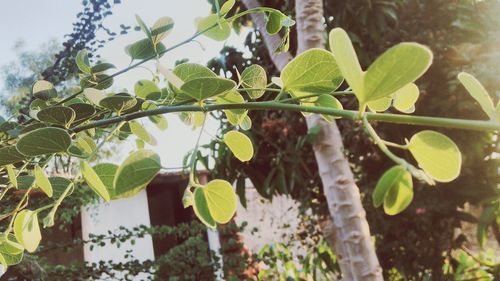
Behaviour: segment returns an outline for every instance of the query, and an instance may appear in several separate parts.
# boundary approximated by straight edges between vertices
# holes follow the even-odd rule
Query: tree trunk
[[[366,213],[362,205],[358,188],[348,162],[343,153],[342,138],[335,122],[329,123],[318,115],[312,115],[306,119],[309,128],[319,126],[320,130],[319,138],[314,147],[315,154],[326,200],[327,200],[331,220],[323,221],[320,225],[324,236],[337,256],[344,280],[349,281],[383,281],[382,271],[377,258],[366,217]],[[324,48],[325,33],[323,21],[323,7],[322,0],[296,0],[295,5],[298,42],[297,50],[298,54],[311,48]],[[267,48],[276,67],[281,70],[292,57],[289,53],[275,55],[274,50],[281,40],[278,36],[269,36],[265,31],[265,21],[264,14],[252,14],[252,20],[263,36]],[[242,0],[246,7],[250,9],[261,5],[257,0]]]

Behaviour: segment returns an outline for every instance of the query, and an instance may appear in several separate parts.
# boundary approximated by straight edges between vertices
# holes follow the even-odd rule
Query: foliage
[[[346,30],[352,42],[361,66],[367,66],[389,47],[402,41],[414,41],[429,46],[434,54],[434,63],[427,73],[417,81],[420,92],[414,111],[418,114],[485,119],[480,108],[468,95],[455,76],[462,70],[476,74],[494,98],[498,85],[493,74],[499,71],[494,49],[499,7],[497,1],[396,1],[323,1],[327,30],[340,26]],[[338,124],[342,134],[347,156],[357,177],[372,234],[376,236],[377,254],[386,273],[395,266],[409,279],[417,278],[422,271],[434,271],[434,279],[441,279],[442,267],[449,248],[454,246],[454,230],[462,221],[477,222],[476,218],[458,210],[465,202],[482,203],[491,214],[497,209],[498,193],[495,189],[498,182],[498,159],[488,156],[499,149],[495,140],[497,133],[455,131],[444,127],[439,130],[452,138],[462,152],[462,172],[456,180],[447,184],[437,183],[436,188],[430,188],[418,181],[414,181],[414,199],[407,210],[389,219],[382,211],[375,210],[372,205],[372,192],[380,176],[394,164],[379,151],[359,127],[342,119]],[[249,133],[258,149],[254,160],[247,164],[240,164],[222,147],[211,145],[214,156],[218,156],[215,170],[220,177],[226,177],[241,182],[247,177],[251,179],[258,192],[267,199],[277,194],[288,194],[300,201],[303,209],[313,208],[316,213],[323,214],[327,212],[313,155],[309,143],[317,133],[316,129],[307,130],[302,115],[288,112],[267,111],[250,113],[254,125]],[[215,58],[210,63],[210,68],[233,77],[250,65],[261,64],[271,76],[279,76],[257,30],[251,30],[244,44],[252,56],[232,47],[225,47],[221,52],[225,59]],[[374,124],[377,133],[392,142],[405,143],[405,139],[419,128],[387,124]],[[495,215],[484,215],[477,230],[482,238],[491,229],[495,234]],[[266,1],[265,5],[292,13],[294,9],[293,1]],[[335,97],[349,110],[357,107],[351,95]],[[399,103],[396,98],[392,105],[399,111],[406,111],[412,108],[397,108]],[[382,110],[395,111],[388,100]],[[230,124],[221,124],[221,133],[231,128]],[[291,42],[297,41],[293,31],[290,37]],[[375,110],[371,104],[367,104],[370,110]],[[246,26],[247,20],[239,23]],[[291,53],[295,52],[292,42]],[[226,116],[220,115],[223,122]]]
[[[80,90],[68,96],[61,95],[51,82],[43,80],[37,81],[32,88],[33,99],[23,121],[6,121],[0,124],[2,141],[3,187],[0,196],[20,193],[15,207],[2,214],[2,220],[8,221],[2,231],[0,247],[0,261],[5,267],[19,263],[24,251],[32,252],[37,249],[40,236],[38,216],[44,211],[49,211],[41,221],[44,227],[52,226],[58,208],[73,189],[92,188],[103,200],[131,196],[145,188],[161,168],[160,155],[143,148],[143,143],[156,144],[151,135],[134,120],[139,118],[177,112],[193,127],[200,127],[200,136],[203,131],[208,112],[221,110],[234,116],[233,128],[224,134],[223,144],[242,161],[250,160],[254,153],[251,140],[238,130],[249,129],[253,121],[247,118],[248,110],[280,110],[322,114],[331,117],[341,117],[356,121],[385,155],[409,173],[413,178],[429,183],[451,181],[459,175],[461,154],[452,140],[437,132],[425,131],[414,134],[408,145],[396,144],[382,139],[372,126],[373,121],[378,121],[481,130],[500,130],[500,124],[495,120],[488,121],[366,113],[367,103],[407,92],[401,90],[424,74],[432,62],[432,54],[428,48],[416,43],[400,43],[386,51],[368,67],[366,72],[350,71],[357,59],[345,31],[336,28],[329,36],[344,35],[343,45],[332,45],[332,52],[315,49],[300,54],[286,66],[278,80],[274,79],[275,86],[263,88],[243,88],[242,82],[220,77],[215,72],[201,65],[181,64],[171,70],[158,65],[158,72],[164,77],[156,87],[140,82],[135,94],[126,92],[112,93],[106,91],[113,83],[113,78],[150,60],[157,59],[167,52],[183,45],[202,35],[217,40],[226,40],[230,23],[252,12],[267,13],[267,31],[272,34],[281,33],[284,39],[278,51],[288,51],[289,34],[293,21],[276,9],[261,7],[228,16],[234,2],[229,2],[221,7],[217,6],[216,13],[198,21],[198,31],[191,37],[168,48],[161,42],[173,26],[173,22],[165,18],[160,19],[150,29],[138,16],[136,20],[147,37],[128,46],[125,51],[135,63],[112,74],[106,73],[114,66],[99,62],[92,64],[87,51],[82,50],[76,56],[76,64],[80,71]],[[236,210],[236,196],[229,181],[216,178],[203,186],[196,177],[195,172],[198,159],[198,140],[190,159],[190,179],[183,198],[185,207],[193,206],[195,213],[204,224],[210,227],[229,222]],[[117,167],[104,162],[93,166],[89,163],[104,143],[114,138],[123,140],[132,135],[140,140],[136,151]],[[395,184],[383,194],[387,214],[400,214],[408,205],[407,184]],[[49,163],[55,157],[70,159],[78,158],[81,164],[80,171],[70,174],[65,181],[46,176],[44,170],[50,170]],[[332,95],[354,95],[359,106],[356,110],[345,110]],[[272,101],[259,102],[240,94],[257,91],[268,91],[270,96],[279,93]],[[50,199],[47,205],[34,209],[30,202],[30,197],[41,190]],[[245,74],[245,83],[254,87],[259,85],[256,81],[268,80],[259,69],[255,74]],[[413,166],[412,161],[391,152],[393,147],[411,151],[419,167]],[[446,156],[451,172],[438,169],[428,163],[441,160],[441,155]],[[337,91],[344,77],[355,85],[351,91]],[[352,55],[350,61],[337,60],[336,54],[348,50]],[[281,166],[281,177],[285,176],[285,167]],[[412,180],[394,176],[392,180]],[[200,243],[193,242],[190,246],[197,247]],[[178,254],[185,253],[187,249],[180,249]],[[17,184],[23,178],[26,184]],[[184,276],[197,279],[201,276]]]

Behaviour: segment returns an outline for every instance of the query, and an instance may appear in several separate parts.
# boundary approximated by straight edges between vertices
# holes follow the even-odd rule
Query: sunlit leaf
[[[195,212],[207,226],[215,227],[215,222],[220,223],[227,223],[234,215],[236,211],[236,195],[230,183],[223,180],[213,180],[203,187],[197,187],[194,192]]]
[[[458,73],[458,78],[463,85],[467,90],[472,97],[479,103],[482,109],[487,115],[490,119],[494,119],[495,111],[494,105],[492,100],[488,93],[484,87],[475,77],[470,74],[464,72]]]
[[[323,94],[325,95],[320,95],[317,99],[315,103],[316,106],[325,107],[332,109],[338,109],[342,111],[343,107],[339,100],[332,96],[333,95]],[[332,122],[335,118],[335,117],[330,115],[322,114],[323,118],[328,121]]]
[[[133,59],[146,59],[162,55],[166,48],[161,42],[154,45],[152,41],[148,38],[138,41],[125,47],[125,52]]]
[[[236,83],[232,80],[224,78],[213,77],[208,77],[204,78],[200,78],[194,79],[187,81],[182,85],[181,90],[182,91],[189,96],[199,101],[218,95],[222,94],[236,87]]]
[[[161,91],[160,89],[155,82],[148,80],[140,80],[135,84],[134,89],[134,91],[136,95],[136,96],[149,100],[156,100],[160,98],[161,96]]]
[[[261,89],[265,89],[267,85],[267,77],[264,68],[258,65],[251,65],[244,70],[241,75],[241,83],[242,87],[247,88]],[[254,99],[261,97],[265,92],[265,90],[247,90],[246,92]]]
[[[220,19],[217,15],[213,14],[206,17],[197,19],[196,23],[198,32],[202,32],[206,36],[217,41],[224,41],[230,36],[231,32],[231,27],[229,23],[224,19]]]
[[[37,165],[35,168],[34,172],[35,178],[35,182],[36,186],[42,190],[48,197],[52,197],[53,195],[53,189],[51,184],[48,178],[42,168],[41,168]]]
[[[18,241],[28,252],[32,253],[37,249],[39,244],[41,240],[41,234],[39,226],[38,217],[36,212],[29,210],[22,210],[17,214],[15,218],[13,227],[15,236]]]
[[[288,63],[281,73],[281,81],[282,79],[284,89],[296,97],[312,94],[327,94],[337,89],[343,80],[342,75],[331,52],[320,49],[311,49],[304,52]]]
[[[153,43],[156,44],[160,43],[170,32],[174,26],[174,22],[172,18],[168,17],[161,17],[154,23],[151,29],[151,35]]]
[[[385,172],[379,180],[372,195],[372,198],[374,207],[379,207],[384,203],[384,210],[387,214],[392,215],[398,214],[405,209],[411,203],[413,196],[413,186],[411,174],[402,166],[397,165],[391,168]]]
[[[90,63],[88,57],[88,50],[86,49],[81,49],[83,50],[78,51],[75,61],[77,66],[81,72],[88,74],[92,73],[91,72],[91,68]]]
[[[393,106],[398,110],[405,113],[410,113],[411,109],[413,108],[415,103],[418,99],[419,95],[419,90],[417,86],[413,83],[410,83],[405,86],[394,93],[394,97]]]
[[[425,130],[413,135],[409,143],[409,149],[421,168],[430,176],[435,180],[441,182],[449,182],[457,178],[460,172],[462,159],[460,151],[456,145],[451,139],[444,135],[435,131]]]
[[[82,174],[83,178],[90,188],[93,190],[102,198],[107,202],[110,201],[110,197],[109,193],[104,184],[100,178],[89,164],[85,161],[81,161],[80,164],[80,170]]]
[[[144,126],[136,121],[130,121],[129,124],[131,130],[133,134],[145,142],[151,145],[156,145],[157,143],[156,139],[148,132]]]
[[[237,131],[230,131],[225,133],[223,138],[224,142],[238,159],[241,161],[250,161],[253,156],[254,152],[253,145],[249,137],[242,133]]]

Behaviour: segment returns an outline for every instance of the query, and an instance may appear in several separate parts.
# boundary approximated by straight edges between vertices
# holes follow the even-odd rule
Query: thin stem
[[[288,102],[300,100],[313,97],[316,97],[325,94],[312,94],[304,96],[290,98],[281,100],[280,102]],[[349,94],[353,94],[353,92],[351,91],[335,91],[329,94],[334,96],[337,95]]]
[[[367,132],[373,140],[373,141],[379,148],[383,153],[396,163],[405,167],[406,168],[408,167],[409,163],[405,160],[397,156],[393,153],[390,150],[386,145],[384,141],[380,138],[376,132],[368,121],[367,118],[363,118],[363,124]]]
[[[297,105],[298,104],[288,104],[272,102],[253,102],[229,104],[212,104],[201,106],[195,105],[162,106],[155,109],[144,111],[131,113],[116,117],[113,117],[74,127],[70,129],[74,133],[102,126],[106,126],[124,121],[128,121],[148,116],[162,114],[178,112],[206,112],[219,110],[232,109],[265,110],[274,110],[297,111],[322,114],[353,120],[359,120],[359,111],[334,109],[325,107]],[[396,114],[372,113],[366,113],[365,117],[369,122],[376,121],[389,123],[451,128],[472,130],[493,131],[500,131],[500,123],[489,121],[460,119],[404,115]]]
[[[281,92],[281,89],[271,88],[240,88],[236,90],[240,92],[245,91],[251,91],[256,90],[254,91],[261,90],[273,92]]]
[[[408,149],[408,145],[403,145],[388,141],[384,140],[380,140],[387,146],[389,146],[401,149],[405,149],[406,150]]]
[[[204,116],[201,128],[196,142],[195,147],[191,156],[190,165],[190,169],[191,169],[189,177],[189,185],[194,186],[196,186],[200,185],[195,181],[194,173],[195,175],[195,168],[197,157],[198,150],[199,146],[199,143],[205,127],[207,117],[207,113],[205,113]]]

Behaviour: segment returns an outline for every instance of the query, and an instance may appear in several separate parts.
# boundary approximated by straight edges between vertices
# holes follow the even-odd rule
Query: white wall
[[[145,189],[134,197],[112,201],[108,203],[101,203],[96,206],[90,206],[82,207],[82,236],[84,240],[88,239],[90,233],[95,234],[107,234],[109,230],[113,231],[117,230],[121,226],[128,228],[140,225],[145,225],[150,226],[150,222],[147,195]],[[119,249],[114,245],[108,244],[103,247],[95,246],[91,252],[89,245],[85,245],[84,250],[84,258],[86,262],[98,262],[102,260],[106,261],[111,260],[115,262],[126,261],[125,256],[127,250],[131,250],[134,258],[141,260],[154,260],[154,254],[152,238],[148,235],[143,238],[136,239],[134,246],[129,243],[122,244]],[[136,276],[135,280],[144,280],[146,275]]]

